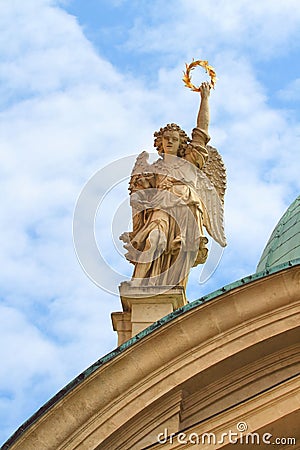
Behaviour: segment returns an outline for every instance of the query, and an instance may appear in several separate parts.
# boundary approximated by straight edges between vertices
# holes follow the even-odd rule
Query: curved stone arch
[[[286,267],[268,276],[257,277],[252,281],[241,283],[231,290],[227,290],[206,303],[192,304],[173,315],[172,320],[162,320],[163,324],[152,327],[152,332],[140,333],[140,339],[133,340],[122,347],[123,351],[116,351],[113,358],[82,374],[82,381],[68,389],[26,428],[6,444],[2,449],[27,450],[113,449],[140,449],[155,443],[155,436],[166,427],[170,433],[176,433],[183,429],[189,429],[199,433],[214,430],[218,432],[234,426],[241,417],[246,418],[250,430],[259,430],[287,417],[295,417],[300,401],[294,392],[299,385],[296,348],[298,335],[300,271],[298,266]],[[201,405],[197,408],[192,400],[193,396],[201,398],[201,390],[213,393],[213,384],[219,384],[219,392],[223,389],[224,398],[231,399],[225,408],[216,409],[213,415],[208,407],[206,416],[201,415]],[[275,382],[270,375],[275,367],[280,376]],[[230,392],[230,376],[237,386],[234,392]],[[247,377],[253,381],[247,385],[241,381]],[[214,374],[213,383],[209,381],[209,375]],[[254,390],[246,392],[251,383]],[[161,448],[176,448],[163,444]],[[244,370],[244,377],[237,376]],[[152,448],[160,448],[158,443]]]

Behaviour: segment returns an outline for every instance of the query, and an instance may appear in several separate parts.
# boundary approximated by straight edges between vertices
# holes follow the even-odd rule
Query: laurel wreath
[[[191,71],[195,69],[195,67],[199,66],[203,67],[210,77],[211,80],[210,85],[213,89],[214,88],[217,80],[216,73],[213,67],[208,64],[208,61],[202,60],[196,60],[196,61],[193,59],[192,63],[188,64],[186,62],[186,71],[182,72],[184,73],[183,79],[182,79],[186,87],[190,88],[193,91],[200,92],[200,87],[201,86],[197,87],[191,82],[191,74],[190,76]]]

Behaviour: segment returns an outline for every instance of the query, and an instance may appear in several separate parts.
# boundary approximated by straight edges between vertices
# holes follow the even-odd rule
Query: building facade
[[[264,251],[256,273],[233,283],[207,296],[178,308],[141,331],[95,363],[64,388],[21,427],[3,446],[2,450],[106,450],[198,448],[205,449],[234,447],[267,448],[271,443],[278,448],[300,448],[300,359],[299,355],[300,283],[300,197],[298,197],[278,223]]]

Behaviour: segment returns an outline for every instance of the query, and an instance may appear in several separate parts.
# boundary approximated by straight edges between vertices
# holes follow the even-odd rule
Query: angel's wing
[[[226,247],[226,239],[224,231],[224,214],[223,199],[221,199],[217,190],[206,174],[199,170],[197,173],[197,180],[196,189],[203,203],[204,207],[203,218],[205,227],[214,240],[219,243],[222,247]]]
[[[224,196],[226,188],[226,170],[221,156],[216,148],[207,145],[208,154],[208,158],[202,168],[202,170],[215,188],[222,203],[224,203]]]
[[[138,182],[139,177],[143,174],[150,173],[151,171],[151,166],[148,162],[149,154],[147,151],[143,151],[143,152],[139,154],[137,158],[134,166],[131,173],[131,178],[129,183],[129,187],[130,193],[134,192],[138,189],[140,189]]]
[[[146,182],[147,184],[147,177],[153,177],[153,174],[151,170],[151,165],[148,163],[149,153],[145,151],[139,154],[131,173],[131,177],[129,183],[130,199],[130,203],[132,210],[132,214],[133,230],[130,232],[124,232],[119,238],[125,243],[124,247],[127,251],[126,258],[132,262],[137,259],[135,253],[137,249],[132,246],[132,241],[136,235],[141,229],[145,222],[145,212],[143,205],[147,200],[148,196]],[[140,183],[142,179],[144,183]],[[150,181],[149,186],[150,188]]]

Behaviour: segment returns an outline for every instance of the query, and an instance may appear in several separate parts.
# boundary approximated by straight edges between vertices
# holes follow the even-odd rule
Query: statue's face
[[[163,133],[162,140],[163,149],[165,154],[169,154],[175,156],[177,156],[178,148],[179,148],[180,140],[179,132],[177,131],[168,130]]]

